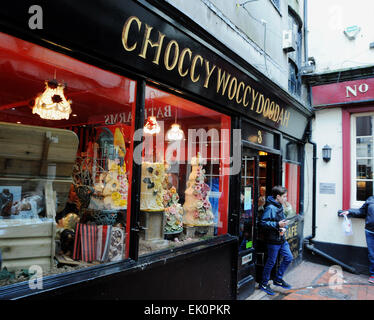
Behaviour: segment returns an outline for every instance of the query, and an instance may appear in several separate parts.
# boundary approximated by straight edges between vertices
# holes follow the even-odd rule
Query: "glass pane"
[[[286,141],[286,159],[289,160],[293,161],[298,162],[300,161],[299,156],[299,146],[297,143],[285,140]]]
[[[357,197],[357,201],[366,201],[368,197],[372,196],[373,194],[373,182],[371,181],[357,181],[356,187],[357,185],[356,191]]]
[[[247,156],[243,156],[242,160],[242,164],[243,172],[247,172],[246,173],[245,177],[242,173],[241,209],[241,213],[239,221],[239,251],[245,250],[253,246],[253,207],[254,185],[254,176],[255,162],[253,157]]]
[[[84,63],[28,42],[0,33],[0,133],[1,137],[0,146],[0,190],[3,204],[0,214],[0,244],[9,243],[9,250],[2,251],[2,266],[15,273],[36,264],[47,272],[62,272],[57,267],[68,265],[74,268],[80,268],[102,263],[121,260],[127,257],[129,223],[128,214],[130,203],[132,156],[132,139],[134,128],[131,116],[135,109],[135,82],[126,78]],[[9,241],[15,237],[18,241]]]
[[[370,136],[373,134],[372,129],[372,117],[370,116],[361,116],[356,118],[356,136]]]
[[[224,115],[187,100],[151,87],[146,87],[146,119],[144,129],[144,140],[141,160],[142,164],[141,192],[140,207],[140,225],[147,228],[140,233],[139,251],[140,255],[171,247],[179,246],[222,234],[227,233],[227,224],[229,185],[229,178],[228,161],[230,153],[230,117]]]
[[[357,138],[356,141],[356,156],[359,157],[372,157],[373,155],[373,140],[370,136],[370,138],[365,138],[367,137],[363,138]]]
[[[300,165],[293,164],[289,163],[284,163],[285,181],[285,186],[288,190],[287,195],[287,201],[284,212],[287,218],[294,216],[299,213],[299,194],[300,188],[299,190],[300,170]]]
[[[357,179],[372,179],[373,177],[373,173],[372,160],[370,159],[361,159],[357,160]]]

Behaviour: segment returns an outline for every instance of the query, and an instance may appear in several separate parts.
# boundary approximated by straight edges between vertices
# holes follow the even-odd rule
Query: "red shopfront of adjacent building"
[[[316,111],[327,108],[340,107],[342,114],[342,193],[342,209],[347,209],[353,206],[361,204],[367,197],[373,195],[373,165],[374,155],[373,150],[374,128],[374,78],[368,78],[356,80],[312,86],[313,105]]]

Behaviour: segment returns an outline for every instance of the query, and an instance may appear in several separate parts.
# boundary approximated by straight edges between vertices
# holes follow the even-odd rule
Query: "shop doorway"
[[[261,278],[264,259],[266,259],[266,246],[262,240],[261,232],[259,232],[257,223],[263,212],[266,198],[271,192],[272,187],[280,182],[280,175],[281,169],[280,156],[251,148],[243,147],[242,154],[241,183],[239,230],[238,278],[238,299],[242,295],[247,296],[253,292],[255,287],[255,283]]]

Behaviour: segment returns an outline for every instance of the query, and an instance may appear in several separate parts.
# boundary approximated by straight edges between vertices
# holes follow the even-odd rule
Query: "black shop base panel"
[[[237,238],[229,235],[225,235],[175,251],[171,250],[162,254],[156,254],[140,258],[137,262],[130,260],[98,266],[86,269],[43,278],[43,289],[30,289],[28,281],[0,288],[0,299],[53,299],[72,299],[76,300],[80,299],[137,300],[192,300],[196,299],[205,300],[231,300],[236,299],[236,276]]]

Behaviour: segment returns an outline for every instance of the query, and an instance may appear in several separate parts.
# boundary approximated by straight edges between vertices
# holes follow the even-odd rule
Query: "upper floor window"
[[[280,10],[280,0],[270,0],[277,9],[279,12]]]
[[[289,63],[289,92],[296,95],[301,96],[301,79],[300,72],[302,57],[302,43],[301,24],[299,20],[292,12],[289,12],[288,21],[288,29],[292,31],[293,36],[295,39],[295,51],[288,53]]]

